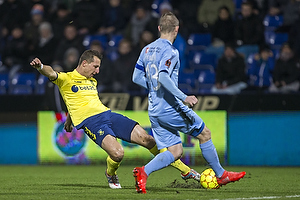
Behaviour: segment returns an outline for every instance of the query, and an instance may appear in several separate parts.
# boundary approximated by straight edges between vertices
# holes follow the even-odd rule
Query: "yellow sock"
[[[114,161],[108,156],[106,160],[107,162],[107,174],[112,176],[115,175],[116,175],[116,171],[120,165],[120,162],[116,162]]]
[[[171,162],[171,166],[177,169],[183,174],[185,175],[186,174],[190,172],[190,168],[186,165],[179,159],[177,160],[172,163]],[[163,148],[165,149],[161,149],[160,152],[168,151],[167,150],[167,148]]]
[[[179,158],[178,160],[177,160],[172,163],[171,162],[171,166],[177,169],[183,174],[185,175],[190,172],[190,167],[189,167],[183,163]]]
[[[171,166],[177,169],[183,174],[185,175],[186,174],[190,172],[190,168],[186,165],[179,159],[177,160],[172,163],[171,162]],[[149,150],[154,156],[158,154],[159,153],[166,151],[167,151],[167,148],[164,148],[160,150],[157,149],[157,145],[156,145],[151,149]]]
[[[155,156],[159,153],[161,152],[157,149],[157,145],[155,145],[152,149],[148,150]]]

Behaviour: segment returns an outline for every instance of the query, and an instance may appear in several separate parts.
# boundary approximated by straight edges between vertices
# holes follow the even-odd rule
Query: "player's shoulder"
[[[72,70],[74,71],[64,72],[63,72],[65,75],[71,78],[75,78],[79,76],[81,76],[78,72],[77,70]]]
[[[158,39],[146,45],[143,49],[144,50],[146,50],[148,47],[148,49],[152,47],[154,47],[158,45]]]
[[[163,40],[161,40],[161,46],[166,49],[169,50],[174,51],[174,52],[178,50],[173,46],[171,42],[165,39]]]
[[[71,72],[64,72],[60,71],[62,72],[56,72],[57,74],[57,79],[65,81],[72,79],[75,75],[74,75],[73,71]]]
[[[64,72],[60,71],[62,72],[57,72],[58,76],[65,77],[71,77],[73,74],[70,72]]]
[[[143,56],[149,53],[152,53],[157,46],[156,41],[153,41],[153,42],[147,45],[142,49],[141,54]]]
[[[93,77],[91,77],[90,80],[92,84],[97,83],[97,79]]]
[[[170,45],[170,48],[175,51],[179,51],[176,49],[177,48],[172,45]]]
[[[171,44],[167,43],[165,43],[165,45],[163,49],[164,49],[164,53],[170,54],[172,57],[178,56],[179,54],[178,50]]]

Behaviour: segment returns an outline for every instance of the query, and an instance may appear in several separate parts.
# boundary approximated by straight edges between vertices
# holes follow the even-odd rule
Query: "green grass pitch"
[[[106,167],[102,165],[65,166],[55,165],[20,166],[8,165],[0,166],[0,200],[18,200],[53,199],[57,200],[70,199],[74,200],[81,199],[89,200],[100,199],[170,199],[175,200],[179,199],[224,200],[282,199],[288,199],[292,200],[300,199],[300,167],[226,167],[227,170],[238,171],[246,170],[247,174],[243,179],[237,182],[229,184],[218,189],[212,190],[203,189],[197,181],[189,180],[187,183],[180,178],[180,173],[172,167],[168,167],[159,171],[152,173],[148,179],[147,184],[147,194],[140,194],[136,193],[134,185],[134,179],[132,175],[132,170],[135,166],[121,166],[118,171],[119,179],[123,189],[109,189],[104,173]],[[203,171],[207,167],[203,166],[192,167],[199,172]]]

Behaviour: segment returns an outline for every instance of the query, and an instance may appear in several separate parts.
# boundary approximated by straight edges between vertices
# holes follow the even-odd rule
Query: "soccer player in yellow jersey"
[[[150,135],[136,122],[120,114],[112,112],[110,109],[103,105],[98,96],[97,87],[97,81],[92,77],[99,72],[102,56],[98,51],[92,50],[86,50],[81,56],[77,67],[74,71],[66,73],[54,71],[51,66],[45,65],[36,57],[31,61],[30,65],[58,86],[61,94],[69,112],[65,126],[66,131],[72,131],[73,125],[78,129],[83,129],[88,136],[98,145],[107,152],[107,168],[105,173],[110,187],[114,189],[121,188],[116,172],[124,155],[124,151],[121,145],[115,138],[118,138],[128,142],[138,144],[148,149],[152,154],[156,155],[159,153],[154,138]],[[171,165],[181,171],[181,176],[184,180],[189,179],[200,180],[200,174],[187,166],[179,159],[174,162]],[[166,150],[162,149],[161,152]]]

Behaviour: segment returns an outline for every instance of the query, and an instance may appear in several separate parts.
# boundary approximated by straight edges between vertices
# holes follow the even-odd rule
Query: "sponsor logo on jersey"
[[[73,85],[71,88],[71,89],[74,93],[78,92],[79,89],[78,88],[76,85]]]
[[[88,85],[84,86],[80,86],[74,85],[71,87],[71,90],[75,93],[79,91],[80,90],[96,90],[98,89],[94,86]]]

